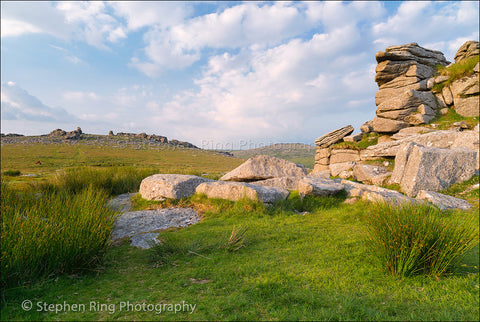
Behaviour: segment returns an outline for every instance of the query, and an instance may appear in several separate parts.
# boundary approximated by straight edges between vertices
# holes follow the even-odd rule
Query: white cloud
[[[377,49],[381,50],[388,46],[404,44],[416,41],[419,45],[442,51],[445,55],[447,59],[453,61],[453,56],[463,42],[467,40],[474,40],[479,38],[479,22],[478,18],[479,14],[479,3],[475,1],[434,2],[416,1],[406,1],[400,5],[397,12],[386,20],[375,24],[372,29],[376,39]]]
[[[150,2],[147,7],[145,3],[133,1],[121,1],[119,2],[110,3],[110,4],[118,15],[124,17],[127,22],[128,29],[134,31],[147,26],[156,26],[161,28],[165,28],[183,22],[184,19],[192,13],[192,10],[188,3],[171,1],[165,2]]]
[[[19,36],[24,34],[35,33],[41,33],[42,31],[41,29],[29,23],[17,20],[9,19],[1,19],[1,37]]]
[[[62,97],[66,100],[70,101],[75,100],[99,100],[101,97],[97,94],[94,92],[71,91],[70,91],[63,93]]]
[[[1,106],[2,120],[18,120],[42,122],[72,122],[76,120],[75,116],[69,113],[64,108],[46,106],[37,98],[29,94],[29,93],[13,82],[8,82],[1,85]]]

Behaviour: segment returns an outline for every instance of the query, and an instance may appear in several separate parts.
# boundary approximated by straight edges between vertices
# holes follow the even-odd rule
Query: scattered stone
[[[163,200],[164,198],[179,199],[193,195],[198,185],[204,182],[211,182],[213,180],[191,175],[169,174],[155,174],[142,180],[140,187],[140,193],[144,199],[151,200]]]
[[[299,194],[302,196],[326,196],[335,194],[343,190],[344,186],[334,180],[330,179],[326,179],[307,176],[301,179],[298,185]]]
[[[347,126],[341,128],[330,132],[320,137],[315,140],[315,144],[321,148],[325,148],[330,146],[338,142],[344,138],[346,136],[351,134],[354,130],[354,129],[351,125],[347,125]]]
[[[220,180],[225,181],[231,181],[248,182],[262,180],[279,177],[286,177],[295,176],[302,177],[306,175],[306,171],[303,165],[300,165],[286,160],[264,155],[258,155],[251,158],[233,170],[224,175]]]
[[[435,130],[425,127],[417,126],[419,127],[411,127],[405,128],[401,130],[390,137],[394,140],[399,140],[421,134],[428,133],[436,131]]]
[[[421,190],[417,195],[416,199],[421,200],[425,200],[433,204],[442,210],[449,209],[455,209],[468,210],[473,206],[465,200],[446,195],[431,191]]]
[[[435,84],[439,84],[448,80],[449,80],[449,76],[445,75],[441,75],[434,78],[434,80]]]
[[[330,176],[330,171],[328,166],[326,166],[326,169],[322,170],[318,170],[317,165],[315,165],[315,167],[313,171],[308,175],[309,177],[324,178],[329,178]],[[315,170],[317,169],[318,171]]]
[[[442,90],[442,95],[446,104],[449,106],[451,106],[453,103],[453,97],[450,86],[448,85],[449,86],[444,86]]]
[[[113,232],[113,240],[119,240],[127,237],[131,237],[142,234],[155,232],[172,227],[185,227],[189,225],[197,223],[199,220],[198,216],[195,210],[188,208],[168,208],[164,209],[160,209],[143,211],[127,212],[117,217]],[[135,244],[143,248],[148,248],[148,241],[152,241],[156,234],[134,237]]]
[[[393,141],[392,137],[388,135],[381,135],[383,136],[379,136],[377,140],[377,144],[383,143],[385,142],[389,142]]]
[[[244,198],[261,201],[265,203],[273,203],[278,200],[284,200],[288,198],[289,192],[285,189],[274,187],[263,186],[242,182],[214,181],[216,182],[205,182],[199,185],[196,190],[196,193],[200,194],[204,194],[209,198],[217,198],[235,201]]]
[[[440,113],[442,116],[447,114],[449,110],[448,108],[442,108],[441,110],[440,108]]]

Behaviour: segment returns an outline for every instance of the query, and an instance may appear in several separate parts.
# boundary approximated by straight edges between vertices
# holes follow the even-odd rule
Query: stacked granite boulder
[[[359,152],[355,150],[345,149],[337,149],[333,150],[331,146],[340,141],[352,133],[355,129],[350,125],[346,126],[330,132],[316,139],[315,143],[317,146],[315,157],[315,164],[313,174],[321,173],[327,170],[332,176],[337,176],[341,174],[345,171],[351,171],[350,168],[353,168],[354,162],[359,160]]]
[[[446,83],[450,76],[442,75],[432,78],[428,81],[427,86],[436,96],[441,106],[441,110],[442,114],[446,113],[449,107],[454,108],[456,112],[462,116],[467,117],[478,116],[480,113],[480,102],[479,98],[480,90],[479,84],[480,76],[480,65],[478,62],[473,69],[473,74],[456,79],[450,84]],[[476,56],[480,56],[480,42],[476,41],[467,41],[460,47],[455,56],[455,63],[459,63]],[[445,82],[444,86],[440,86],[441,90],[434,88],[435,84],[441,84]]]
[[[377,116],[362,127],[363,132],[373,131],[381,133],[394,133],[404,128],[427,123],[436,116],[439,105],[435,96],[428,90],[427,81],[435,75],[437,65],[448,65],[449,63],[441,52],[423,48],[416,43],[411,43],[406,45],[388,47],[385,51],[379,51],[376,55],[377,64],[375,80],[379,86],[379,90],[375,96],[376,112]]]

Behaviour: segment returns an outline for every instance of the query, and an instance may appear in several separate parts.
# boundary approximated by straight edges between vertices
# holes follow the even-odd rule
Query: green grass
[[[69,272],[86,269],[90,269],[98,262],[105,251],[114,222],[114,213],[104,207],[106,196],[101,190],[88,188],[77,194],[63,192],[51,193],[44,191],[34,191],[20,193],[2,182],[1,193],[1,209],[2,223],[1,246],[1,274],[0,283],[2,287],[9,286],[17,286],[48,275]]]
[[[464,117],[460,115],[452,108],[449,108],[447,114],[442,115],[438,112],[437,116],[426,126],[431,127],[431,124],[438,124],[434,129],[443,130],[447,130],[451,128],[455,122],[459,122],[463,121],[467,123],[471,129],[472,128],[479,123],[480,118],[479,116],[471,117]]]
[[[340,142],[333,145],[332,144],[332,149],[350,149],[360,151],[365,149],[369,146],[378,144],[378,136],[380,136],[376,133],[365,133],[361,141],[357,142]]]
[[[426,204],[416,205],[411,204],[395,205],[382,203],[375,205],[367,218],[369,229],[369,243],[372,253],[376,253],[381,263],[392,275],[405,276],[420,274],[426,274],[437,278],[443,275],[469,250],[478,245],[478,219],[473,216],[459,219],[450,212],[443,212],[437,208]]]
[[[353,205],[343,204],[345,194],[328,197],[301,197],[294,191],[288,199],[270,206],[247,200],[235,202],[197,195],[179,200],[147,201],[137,195],[133,198],[134,210],[170,207],[191,207],[198,211],[203,220],[187,228],[162,231],[158,238],[163,244],[151,250],[142,250],[125,244],[107,247],[101,261],[85,270],[61,270],[36,282],[28,282],[15,286],[2,287],[0,315],[2,320],[367,320],[464,320],[479,320],[479,247],[474,247],[439,280],[422,274],[407,278],[395,277],[387,273],[367,243],[369,217],[373,208],[371,204],[360,201]],[[86,158],[88,168],[66,170],[65,178],[45,177],[44,182],[33,186],[58,195],[86,194],[89,190],[83,177],[90,177],[95,188],[105,190],[105,196],[134,188],[142,170],[159,169],[170,173],[180,169],[197,171],[217,176],[234,168],[241,160],[211,154],[198,156],[203,159],[196,163],[187,154],[164,154],[154,151],[125,155],[111,148],[93,157],[111,161],[116,168],[110,174],[108,167],[93,167]],[[160,312],[120,310],[120,302],[158,304],[181,303],[196,304],[195,312]],[[79,304],[87,305],[85,311],[52,312],[24,311],[20,305],[27,299],[33,302]],[[232,234],[233,227],[249,227],[242,239],[244,246],[230,252],[224,247]],[[469,211],[454,213],[460,223],[472,215],[478,223],[478,206]],[[11,187],[31,189],[31,184],[19,185],[10,179]],[[18,162],[26,166],[9,166],[25,173],[30,164]],[[91,302],[104,304],[103,310],[90,309]],[[164,165],[153,165],[153,159],[163,157]],[[14,164],[13,158],[5,157],[2,145],[2,158]],[[57,167],[67,160],[55,159]],[[76,216],[67,216],[69,220],[75,221]],[[22,150],[21,155],[26,157],[28,152]],[[181,162],[192,165],[188,169]],[[128,164],[125,168],[118,163]]]
[[[22,173],[18,170],[6,170],[8,171],[4,171],[2,174],[5,176],[15,177],[20,175]]]
[[[456,63],[449,67],[443,66],[437,66],[437,73],[440,75],[450,76],[448,80],[439,84],[435,84],[433,90],[437,92],[441,92],[444,86],[451,84],[454,81],[460,78],[473,74],[473,69],[478,62],[479,62],[480,56],[477,55],[472,57],[462,60]]]
[[[311,214],[302,215],[294,212],[300,201],[295,194],[289,200],[270,206],[247,201],[233,202],[194,196],[190,202],[206,203],[203,220],[198,224],[179,230],[171,230],[161,233],[160,239],[169,238],[168,256],[160,263],[152,252],[139,250],[126,244],[108,249],[101,272],[61,277],[18,289],[5,291],[5,301],[1,313],[5,320],[153,320],[416,320],[478,320],[478,247],[472,250],[448,276],[438,280],[423,276],[408,278],[394,278],[383,270],[365,242],[368,230],[365,221],[371,205],[360,202],[353,206],[341,204],[342,198],[309,198]],[[57,313],[51,312],[23,311],[19,305],[26,299],[51,303],[88,303],[92,301],[115,304],[115,311],[111,314],[107,311],[94,311]],[[197,304],[193,314],[165,312],[158,315],[152,312],[119,311],[119,304],[122,300],[137,303],[182,303]],[[234,226],[244,225],[249,227],[246,246],[233,253],[216,246],[225,242]]]

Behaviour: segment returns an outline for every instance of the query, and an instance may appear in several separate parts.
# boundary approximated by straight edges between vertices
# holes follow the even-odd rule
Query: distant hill
[[[314,159],[316,147],[311,145],[304,144],[298,143],[278,143],[271,145],[267,146],[253,149],[246,150],[230,151],[236,157],[244,159],[247,159],[253,156],[261,154],[266,155],[272,156],[284,159],[301,164],[308,168],[314,168]]]

